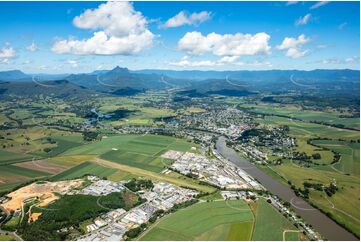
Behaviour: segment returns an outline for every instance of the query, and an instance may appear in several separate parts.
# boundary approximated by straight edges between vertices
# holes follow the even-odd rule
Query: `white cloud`
[[[162,27],[165,28],[170,28],[177,27],[185,25],[197,25],[206,21],[210,19],[211,17],[211,13],[206,11],[202,11],[198,13],[193,13],[189,15],[184,11],[182,11],[178,13],[178,14],[171,18],[166,21]]]
[[[266,61],[261,61],[255,60],[257,61],[247,62],[236,62],[235,64],[239,66],[256,67],[272,67],[272,64],[270,62]]]
[[[209,60],[191,61],[188,56],[184,56],[181,60],[174,62],[167,63],[170,65],[187,68],[188,67],[205,67],[226,66],[232,66],[230,65],[237,66],[260,67],[270,67],[272,66],[270,62],[265,61],[261,61],[255,60],[256,61],[247,62],[235,61],[239,58],[237,57],[224,57],[218,60],[214,61]]]
[[[67,62],[66,63],[70,65],[74,68],[77,68],[79,66],[77,61],[75,60],[67,60]]]
[[[338,29],[340,30],[344,29],[347,25],[347,22],[345,22],[341,23],[339,26],[338,24]]]
[[[323,64],[333,64],[337,65],[344,64],[359,64],[360,58],[356,56],[352,57],[349,57],[344,59],[340,58],[333,58],[325,59],[320,62]]]
[[[222,63],[233,63],[240,58],[238,57],[240,56],[226,56],[222,57],[219,61]]]
[[[61,40],[57,40],[52,47],[52,51],[59,53],[69,53],[83,55],[89,54],[102,55],[113,55],[117,54],[124,55],[132,55],[138,53],[145,48],[150,47],[153,43],[154,34],[147,29],[147,19],[139,12],[135,11],[132,4],[127,2],[107,2],[94,9],[89,9],[80,15],[74,18],[73,23],[78,28],[94,30],[93,36],[88,39],[79,40],[75,39]]]
[[[265,33],[258,33],[254,35],[237,33],[235,34],[226,34],[222,35],[214,33],[211,33],[204,37],[200,32],[188,32],[178,41],[178,48],[181,50],[193,55],[198,55],[206,53],[211,53],[218,56],[239,56],[246,55],[269,54],[271,48],[268,43],[270,36]]]
[[[310,39],[306,37],[302,34],[303,35],[298,36],[298,38],[286,37],[280,45],[276,46],[277,49],[282,50],[287,50],[286,52],[286,56],[289,57],[294,58],[298,58],[303,56],[307,54],[308,52],[308,50],[301,50],[301,47],[306,44],[310,41]]]
[[[171,65],[181,67],[210,67],[214,66],[221,65],[221,64],[215,61],[206,60],[198,61],[190,61],[188,56],[184,56],[180,61],[174,62],[170,62],[169,65]]]
[[[319,2],[318,2],[314,4],[309,8],[311,9],[315,9],[323,6],[329,3],[328,1],[321,1]]]
[[[0,49],[0,59],[7,59],[15,57],[16,52],[11,46],[7,46]]]
[[[11,59],[15,57],[16,53],[15,49],[13,49],[9,44],[5,44],[7,45],[1,49],[0,50],[0,64],[11,64]]]
[[[27,50],[31,52],[34,52],[38,50],[38,47],[34,41],[30,44],[30,45],[26,47]]]
[[[307,24],[311,19],[312,15],[311,14],[307,14],[304,16],[299,18],[295,23],[296,26],[303,25]]]

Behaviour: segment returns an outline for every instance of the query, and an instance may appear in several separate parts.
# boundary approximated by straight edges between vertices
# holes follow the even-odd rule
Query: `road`
[[[340,226],[335,222],[317,209],[313,207],[307,202],[301,198],[296,196],[290,187],[278,181],[259,169],[252,163],[239,156],[237,152],[226,146],[226,140],[224,137],[220,137],[217,141],[216,146],[218,153],[259,181],[265,188],[273,194],[290,203],[294,211],[298,214],[317,231],[328,240],[341,241],[353,241],[358,240],[355,236]]]

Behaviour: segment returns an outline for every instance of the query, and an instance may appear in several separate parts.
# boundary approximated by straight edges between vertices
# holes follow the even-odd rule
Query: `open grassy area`
[[[253,235],[251,240],[270,241],[283,241],[283,232],[286,230],[296,230],[292,223],[288,220],[280,213],[270,204],[263,199],[259,199],[257,203],[256,218],[255,226]]]
[[[329,185],[331,181],[335,181],[339,189],[332,197],[328,197],[323,191],[315,191],[311,190],[310,197],[310,201],[321,208],[323,210],[332,214],[332,215],[338,222],[343,223],[347,227],[356,233],[359,233],[359,215],[360,211],[359,200],[359,188],[360,190],[359,178],[355,176],[349,176],[331,169],[329,170],[300,167],[289,161],[281,165],[277,166],[273,166],[273,169],[288,180],[290,180],[297,187],[303,188],[303,182],[320,183],[325,185]]]
[[[116,136],[111,136],[100,141],[73,148],[64,154],[69,155],[77,155],[92,154],[99,155],[103,159],[126,165],[135,167],[154,172],[161,172],[165,167],[169,165],[172,161],[159,157],[165,152],[170,149],[182,151],[190,151],[192,146],[198,146],[184,140],[168,136],[152,135],[146,135],[142,136],[138,135],[120,135]]]
[[[359,132],[357,131],[341,129],[313,123],[306,123],[301,121],[291,120],[287,118],[272,116],[267,116],[263,119],[259,119],[260,122],[266,124],[283,125],[287,125],[290,127],[291,135],[305,137],[322,137],[332,139],[336,139],[341,138],[347,140],[351,140],[351,139],[355,140],[359,139]]]
[[[311,143],[324,147],[325,147],[341,154],[341,158],[339,162],[333,165],[333,167],[346,174],[350,174],[354,175],[359,176],[360,172],[360,147],[358,143],[354,143],[342,141],[334,140],[316,140]]]
[[[101,177],[106,177],[116,172],[116,169],[114,169],[106,167],[90,162],[84,162],[63,172],[58,174],[53,177],[52,178],[53,181],[65,180],[77,178],[81,177],[88,174],[95,175]]]
[[[157,135],[119,135],[115,136],[111,136],[98,141],[68,150],[64,155],[73,155],[92,154],[101,155],[111,151],[116,148],[118,151],[131,152],[144,155],[151,156],[157,155],[160,152],[165,149],[172,149],[178,147],[180,151],[185,150],[189,150],[191,146],[195,146],[196,145],[183,140],[172,137]]]
[[[141,237],[141,240],[251,240],[253,217],[251,210],[245,202],[241,200],[236,200],[234,201],[223,201],[206,203],[206,202],[196,204],[188,208],[180,210],[164,218]]]
[[[4,234],[0,234],[0,241],[15,241],[16,240],[15,237],[9,234],[8,235]]]
[[[56,141],[56,146],[53,148],[52,148],[50,152],[43,154],[44,156],[51,157],[56,156],[68,150],[68,149],[73,148],[79,146],[83,144],[83,140],[82,136],[56,136],[58,137],[53,137],[53,140]]]
[[[121,164],[105,160],[98,158],[93,158],[92,161],[103,166],[116,169],[126,173],[131,174],[132,178],[135,177],[140,177],[150,179],[153,181],[159,181],[168,182],[176,185],[190,188],[198,190],[204,192],[208,192],[210,193],[215,191],[216,189],[210,186],[200,185],[198,181],[184,176],[176,173],[172,174],[168,174],[166,175],[149,171],[135,167]],[[112,177],[111,175],[108,177]],[[122,175],[119,176],[122,177]]]
[[[288,125],[290,128],[290,135],[296,138],[298,146],[294,148],[295,151],[304,152],[309,156],[316,152],[321,154],[321,160],[313,160],[313,162],[324,165],[312,165],[308,168],[298,165],[297,162],[286,160],[280,165],[273,166],[273,168],[279,175],[292,182],[298,188],[303,188],[303,182],[320,183],[327,186],[333,181],[336,181],[338,191],[331,197],[327,196],[324,191],[315,191],[311,189],[309,200],[337,221],[355,233],[359,235],[359,225],[360,199],[359,192],[360,184],[359,171],[360,167],[359,146],[356,142],[359,138],[359,132],[350,130],[340,129],[318,124],[295,121],[286,118],[271,116],[266,116],[265,119],[259,119],[261,123],[275,125]],[[340,161],[332,165],[331,150],[338,152],[341,156]],[[322,140],[313,140],[311,144],[307,144],[307,140],[313,138],[319,138]],[[328,148],[328,151],[323,151],[314,145]]]
[[[322,111],[306,110],[298,106],[294,105],[289,105],[273,103],[258,103],[257,105],[253,104],[242,104],[241,107],[248,108],[252,111],[256,113],[271,115],[279,115],[286,116],[307,121],[314,121],[323,122],[334,125],[337,124],[343,125],[346,127],[359,129],[360,118],[351,118],[339,117],[342,115],[347,115],[347,113],[341,113],[337,111],[333,110]]]

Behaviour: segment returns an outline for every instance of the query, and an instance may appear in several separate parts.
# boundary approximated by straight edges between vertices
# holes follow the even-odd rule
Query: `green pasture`
[[[250,240],[251,238],[253,223],[253,216],[251,211],[247,204],[242,200],[236,200],[232,201],[226,201],[208,202],[199,203],[185,209],[182,209],[164,218],[141,237],[140,240]]]
[[[296,229],[291,222],[280,213],[270,204],[263,199],[259,199],[257,203],[256,218],[255,226],[252,238],[252,240],[263,241],[283,241],[283,230],[294,230]]]
[[[63,172],[56,175],[51,178],[53,181],[66,180],[78,178],[88,174],[95,175],[101,177],[105,177],[109,176],[117,171],[116,169],[108,168],[94,163],[88,162],[84,162]]]

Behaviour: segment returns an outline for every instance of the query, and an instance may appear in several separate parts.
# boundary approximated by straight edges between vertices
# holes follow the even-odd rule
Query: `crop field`
[[[307,123],[300,121],[291,120],[287,118],[272,116],[267,116],[263,119],[258,120],[263,123],[268,124],[289,125],[291,132],[291,134],[296,136],[311,137],[318,137],[316,136],[332,139],[337,139],[341,137],[347,140],[351,140],[351,139],[355,140],[359,139],[359,132],[357,131],[342,129],[327,126],[319,124],[311,123]]]
[[[304,110],[294,105],[274,104],[260,103],[256,105],[248,104],[244,104],[240,107],[250,108],[254,112],[263,114],[274,115],[281,115],[299,119],[306,121],[312,121],[325,122],[331,124],[340,124],[346,127],[358,129],[359,128],[360,118],[343,118],[339,116],[343,114],[336,111],[328,110],[330,111],[323,111]]]
[[[283,234],[285,230],[296,230],[292,223],[288,220],[271,205],[263,199],[258,199],[257,206],[254,232],[253,233],[252,240],[258,240],[262,241],[266,240],[271,241],[283,241]],[[299,240],[298,235],[297,238],[296,240]]]
[[[196,145],[181,139],[166,136],[148,135],[143,136],[131,135],[124,135],[120,136],[112,136],[97,142],[77,147],[65,153],[67,155],[92,154],[100,155],[101,158],[107,160],[122,164],[139,168],[154,172],[161,172],[165,167],[169,165],[172,161],[160,158],[160,155],[168,150],[173,149],[181,151],[190,151],[191,147]]]
[[[14,164],[14,166],[22,167],[25,168],[33,170],[41,171],[46,172],[52,174],[56,174],[66,170],[66,167],[57,165],[49,162],[46,161],[48,160],[31,160],[33,161],[28,161]]]
[[[62,153],[71,148],[79,146],[83,144],[82,136],[57,136],[52,138],[56,141],[56,146],[53,148],[52,148],[50,152],[45,154],[45,156],[50,157],[56,156]]]
[[[34,179],[34,178],[43,177],[50,175],[49,173],[41,171],[29,169],[12,165],[4,165],[0,167],[0,191],[5,191],[17,186],[24,182]]]
[[[93,163],[89,162],[85,162],[77,166],[71,168],[59,174],[55,175],[52,179],[53,181],[66,180],[78,178],[83,176],[87,174],[95,175],[101,177],[106,177],[116,172],[116,169],[109,168]]]
[[[6,164],[10,164],[19,162],[29,160],[33,157],[30,156],[25,154],[20,154],[7,151],[3,150],[0,150],[0,165]]]
[[[185,209],[180,210],[162,219],[139,239],[143,240],[250,240],[251,238],[253,222],[253,216],[251,211],[247,204],[241,200],[235,200],[233,201],[221,201],[206,203],[199,203]]]

